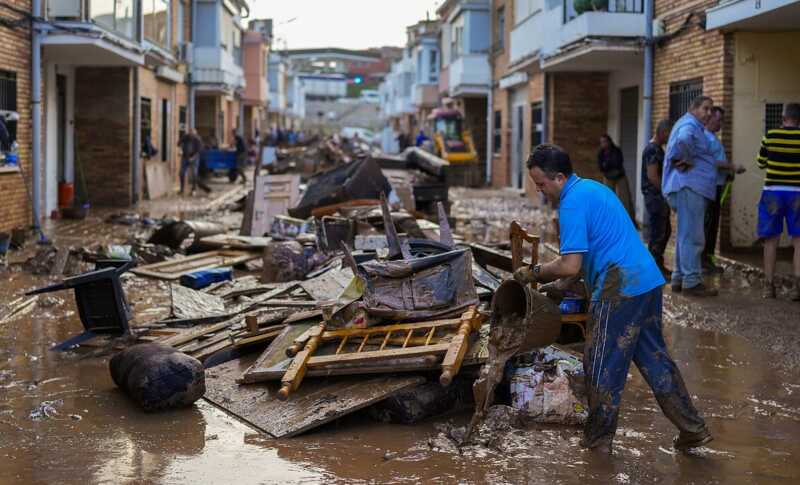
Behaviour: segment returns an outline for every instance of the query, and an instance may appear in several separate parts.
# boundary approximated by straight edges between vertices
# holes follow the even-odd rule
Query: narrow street
[[[800,452],[800,380],[797,376],[796,304],[777,300],[765,308],[756,288],[741,288],[735,275],[721,275],[723,292],[718,299],[698,300],[667,294],[665,331],[670,349],[716,439],[696,455],[681,455],[670,447],[674,430],[661,413],[637,370],[632,370],[624,397],[615,455],[609,461],[579,448],[580,427],[533,425],[510,434],[488,448],[432,449],[429,443],[444,423],[464,424],[472,411],[468,408],[414,425],[382,424],[359,412],[289,441],[269,439],[203,400],[192,409],[144,415],[110,380],[107,357],[91,357],[91,353],[50,353],[48,347],[81,329],[68,293],[40,303],[32,313],[0,325],[0,456],[5,464],[0,471],[0,483],[28,482],[47,483],[216,483],[235,478],[237,483],[327,482],[332,483],[408,482],[471,483],[721,483],[797,483],[800,467],[793,458]],[[530,225],[547,218],[515,194],[470,189],[459,192],[454,214],[476,227],[482,218],[502,220],[492,209],[517,217],[528,213]],[[60,222],[51,226],[53,243],[73,245],[124,242],[130,227],[106,224],[95,214],[81,223]],[[164,284],[131,275],[123,280],[133,306],[136,323],[162,318],[169,291]],[[1,292],[12,297],[46,281],[21,271],[5,270]],[[53,407],[49,414],[35,413],[43,402]],[[179,207],[178,199],[164,206]],[[181,209],[200,208],[198,203]]]

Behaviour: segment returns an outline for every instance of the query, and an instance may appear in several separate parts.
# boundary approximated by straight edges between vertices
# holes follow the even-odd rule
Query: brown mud
[[[694,456],[675,453],[670,444],[675,431],[662,413],[641,375],[633,368],[622,401],[619,429],[612,458],[597,456],[580,448],[581,428],[539,424],[509,429],[491,446],[439,449],[429,445],[444,425],[463,428],[471,419],[468,411],[411,425],[378,424],[360,412],[297,438],[281,440],[268,439],[203,400],[188,409],[146,415],[114,385],[108,371],[108,357],[86,357],[86,353],[52,353],[47,348],[81,330],[71,293],[58,293],[26,314],[0,325],[0,484],[13,483],[349,483],[493,483],[594,484],[637,483],[682,484],[792,484],[800,482],[800,392],[800,334],[797,330],[798,304],[782,300],[764,303],[758,290],[727,274],[721,277],[722,295],[716,299],[690,299],[666,292],[664,326],[668,345],[699,410],[716,439]],[[138,322],[167,317],[169,304],[169,287],[131,275],[123,280]],[[58,242],[77,244],[122,242],[126,227],[103,225],[92,219],[76,223],[63,221],[69,233]],[[1,271],[0,276],[0,305],[14,300],[25,291],[52,281],[17,271]]]

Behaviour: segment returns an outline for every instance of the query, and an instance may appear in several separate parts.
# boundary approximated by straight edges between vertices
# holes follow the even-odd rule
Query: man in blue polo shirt
[[[674,442],[675,447],[682,450],[698,447],[712,440],[711,436],[693,404],[677,367],[668,354],[662,333],[662,287],[665,281],[654,259],[640,239],[631,219],[615,194],[601,183],[575,176],[568,153],[553,145],[538,145],[527,162],[530,177],[559,213],[560,257],[552,262],[518,270],[513,276],[522,283],[540,282],[544,283],[575,276],[582,272],[591,297],[592,331],[586,343],[583,361],[589,400],[589,415],[585,425],[582,446],[610,453],[616,429],[620,402],[630,364],[633,360],[650,386],[663,412],[681,432]]]

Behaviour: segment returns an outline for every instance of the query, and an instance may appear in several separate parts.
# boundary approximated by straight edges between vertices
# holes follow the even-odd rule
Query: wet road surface
[[[797,349],[770,352],[767,345],[724,332],[748,335],[740,327],[761,325],[760,338],[773,342],[793,342],[799,306],[781,301],[765,311],[756,289],[739,287],[731,283],[718,300],[694,300],[668,295],[665,331],[671,351],[716,440],[693,456],[677,454],[670,448],[674,430],[660,412],[640,374],[633,369],[623,399],[614,457],[599,457],[578,447],[579,428],[537,425],[510,434],[493,448],[433,451],[428,443],[442,423],[466,424],[472,411],[467,409],[417,425],[377,424],[362,412],[301,436],[284,440],[269,439],[203,401],[191,409],[145,415],[114,386],[108,372],[108,357],[86,357],[74,352],[59,354],[47,351],[49,346],[81,330],[70,292],[54,294],[63,301],[47,301],[28,314],[0,325],[0,483],[284,483],[288,482],[391,483],[419,482],[456,483],[656,483],[660,484],[715,483],[799,483],[800,474],[800,378],[786,356]],[[155,320],[168,298],[166,286],[132,276],[124,282],[138,319]],[[25,290],[44,284],[48,279],[19,272],[3,272],[0,281],[0,303],[7,303]],[[104,226],[91,229],[95,241],[117,232]],[[86,236],[76,229],[75,240]],[[722,325],[721,320],[740,322]]]

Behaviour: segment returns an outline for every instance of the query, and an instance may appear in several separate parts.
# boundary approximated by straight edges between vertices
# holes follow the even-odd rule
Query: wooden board
[[[204,269],[209,269],[226,266],[231,266],[262,257],[259,253],[230,250],[217,250],[198,254],[184,258],[170,260],[134,268],[130,272],[143,276],[169,280],[179,279],[182,275]]]
[[[172,193],[172,176],[170,170],[170,164],[159,161],[145,161],[145,175],[147,192],[149,200],[154,200],[163,197]]]
[[[300,282],[300,286],[316,301],[325,301],[337,299],[347,287],[353,279],[353,271],[349,268],[344,268],[340,269],[333,269],[312,279]]]
[[[219,235],[208,236],[201,239],[200,242],[211,247],[226,248],[248,250],[259,250],[265,248],[273,239],[266,237],[245,236],[226,234],[217,234]]]
[[[279,384],[238,385],[235,380],[247,366],[246,362],[235,360],[206,370],[206,400],[262,431],[276,438],[295,436],[390,397],[394,394],[425,382],[423,376],[334,377],[323,379],[309,379],[285,401],[280,401],[275,397],[279,388]]]
[[[261,175],[256,178],[251,211],[247,220],[242,225],[242,235],[251,236],[262,236],[270,231],[272,220],[276,215],[286,215],[289,209],[297,204],[299,197],[299,189],[300,179],[299,175]]]

